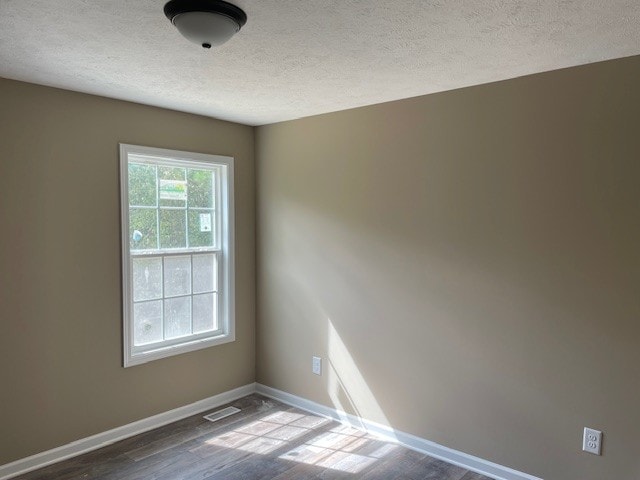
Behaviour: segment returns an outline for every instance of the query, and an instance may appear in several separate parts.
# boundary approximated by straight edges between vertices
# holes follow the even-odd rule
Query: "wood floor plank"
[[[468,472],[467,470],[440,460],[434,459],[427,456],[425,458],[415,464],[404,473],[405,476],[413,480],[461,480],[464,475]]]
[[[225,429],[261,414],[265,410],[261,400],[254,398],[252,402],[245,400],[235,403],[236,407],[241,409],[242,415],[236,414],[211,423],[202,417],[212,412],[205,412],[201,415],[193,416],[160,428],[161,432],[147,437],[145,442],[136,442],[135,447],[128,449],[127,454],[132,459],[137,461],[202,436]]]
[[[103,448],[15,478],[15,480],[268,480],[329,480],[352,479],[375,480],[492,480],[487,477],[474,473],[353,428],[282,404],[258,395],[250,395],[228,405],[240,408],[241,412],[212,423],[197,415],[124,440]]]

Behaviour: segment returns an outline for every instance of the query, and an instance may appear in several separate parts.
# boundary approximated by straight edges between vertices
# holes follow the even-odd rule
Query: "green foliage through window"
[[[213,171],[205,169],[161,166],[130,162],[128,167],[129,187],[130,246],[131,250],[146,250],[200,247],[215,247],[217,233],[215,211],[215,175]]]

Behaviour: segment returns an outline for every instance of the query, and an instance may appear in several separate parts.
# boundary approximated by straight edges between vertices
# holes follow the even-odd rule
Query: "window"
[[[233,158],[120,144],[122,258],[123,264],[123,317],[124,367],[235,340],[234,318],[233,195]]]

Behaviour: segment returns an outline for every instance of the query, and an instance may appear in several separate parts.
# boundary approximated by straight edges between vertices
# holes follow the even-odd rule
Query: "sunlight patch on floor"
[[[207,449],[216,448],[230,449],[257,454],[267,455],[279,450],[289,450],[277,458],[285,460],[351,473],[358,473],[395,450],[397,446],[386,442],[368,437],[367,433],[347,425],[338,425],[326,431],[327,424],[332,421],[326,418],[298,413],[278,411],[265,415],[254,421],[238,426],[232,430],[208,438],[204,443],[191,452],[205,454]],[[300,445],[294,446],[296,442],[304,442]],[[323,432],[316,432],[322,428]]]
[[[339,426],[328,432],[323,433],[282,455],[278,458],[349,473],[358,473],[395,450],[399,446],[368,438],[363,438],[367,435],[363,432],[348,426]]]
[[[268,454],[279,448],[289,445],[291,441],[295,440],[330,422],[328,419],[307,415],[289,412],[274,412],[257,420],[241,426],[235,429],[212,437],[205,441],[206,445],[227,448],[231,448],[259,454]]]

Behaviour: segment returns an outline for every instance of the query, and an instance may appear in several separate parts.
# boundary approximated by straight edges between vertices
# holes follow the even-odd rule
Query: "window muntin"
[[[123,251],[123,275],[125,366],[138,364],[146,361],[234,340],[232,276],[233,272],[233,206],[233,158],[125,145],[121,145],[121,184]]]

